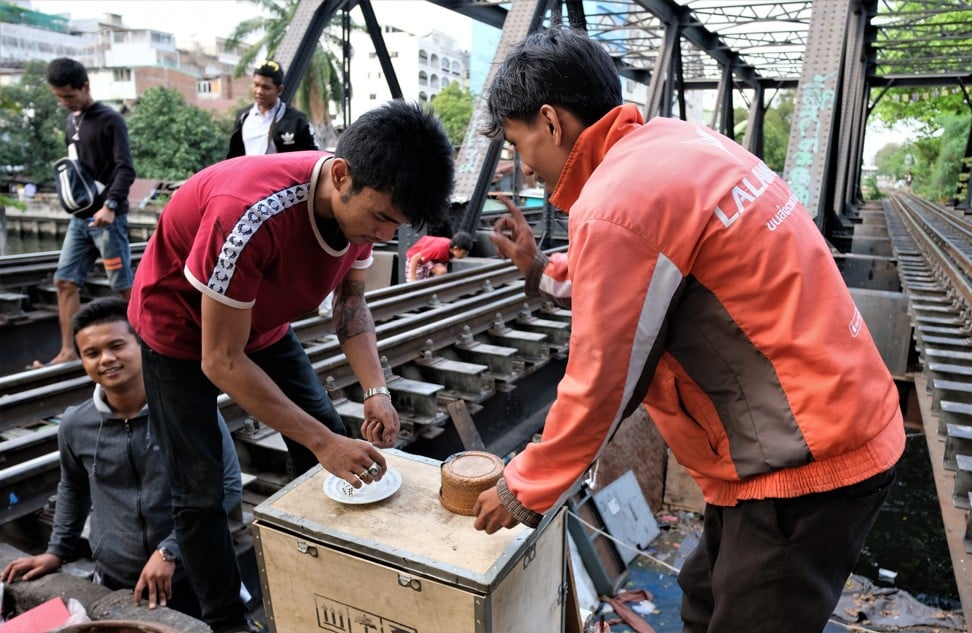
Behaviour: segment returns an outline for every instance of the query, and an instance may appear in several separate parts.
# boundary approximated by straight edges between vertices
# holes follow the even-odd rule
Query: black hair
[[[468,252],[471,251],[473,244],[472,236],[468,232],[462,231],[456,231],[453,235],[450,242],[450,248],[457,247]]]
[[[391,196],[392,204],[407,217],[414,229],[419,229],[427,223],[434,226],[442,224],[448,219],[449,201],[454,185],[454,149],[440,121],[430,109],[400,100],[394,100],[362,114],[338,138],[334,156],[346,159],[352,180],[352,196],[366,186]]]
[[[623,103],[620,80],[613,61],[604,48],[581,32],[565,26],[555,26],[548,30],[535,32],[513,47],[495,74],[487,93],[488,119],[480,131],[488,137],[501,137],[503,122],[507,119],[530,122],[538,115],[541,106],[545,104],[561,107],[576,116],[585,127],[592,125],[612,109]]]
[[[271,79],[276,87],[283,84],[284,74],[283,69],[279,63],[273,60],[265,60],[260,66],[255,69],[253,74],[267,77]]]
[[[88,76],[85,67],[79,62],[70,58],[57,58],[48,63],[46,74],[46,78],[49,85],[59,88],[69,86],[74,89],[81,89],[88,80]]]
[[[127,302],[118,297],[103,297],[94,300],[83,306],[74,316],[71,321],[72,329],[72,334],[75,338],[81,330],[94,325],[115,322],[123,322],[127,325],[130,332],[135,336],[135,332],[128,320],[127,314],[128,306]]]

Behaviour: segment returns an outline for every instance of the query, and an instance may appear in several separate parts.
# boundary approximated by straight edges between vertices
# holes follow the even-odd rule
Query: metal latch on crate
[[[318,552],[316,547],[307,543],[303,541],[297,541],[297,549],[300,553],[308,555],[312,557],[318,557]]]
[[[523,555],[522,560],[522,568],[525,569],[529,566],[536,557],[536,545],[533,543]]]
[[[418,592],[422,592],[422,585],[420,580],[403,574],[398,574],[398,582],[401,587],[407,587],[412,589]]]

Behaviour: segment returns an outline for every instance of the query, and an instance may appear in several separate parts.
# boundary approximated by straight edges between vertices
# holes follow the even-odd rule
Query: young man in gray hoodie
[[[181,555],[173,527],[170,490],[159,445],[150,430],[142,372],[140,346],[127,317],[127,303],[119,298],[102,298],[89,303],[73,316],[72,327],[74,340],[85,371],[95,384],[93,397],[79,406],[70,407],[63,415],[58,433],[61,476],[58,487],[52,535],[45,553],[12,561],[0,574],[0,581],[33,580],[82,555],[82,531],[90,511],[90,533],[88,538],[95,563],[95,581],[111,589],[133,589],[136,605],[146,596],[150,610],[162,605],[199,617],[199,603],[182,568]],[[221,418],[224,508],[228,511],[240,503],[242,492],[241,473],[235,448],[226,425]]]

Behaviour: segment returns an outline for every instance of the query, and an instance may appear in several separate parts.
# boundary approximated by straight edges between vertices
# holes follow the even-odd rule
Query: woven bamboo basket
[[[474,505],[480,493],[492,487],[502,475],[504,464],[500,458],[490,453],[482,451],[466,451],[452,455],[441,464],[441,477],[440,500],[445,509],[458,514],[472,516]]]

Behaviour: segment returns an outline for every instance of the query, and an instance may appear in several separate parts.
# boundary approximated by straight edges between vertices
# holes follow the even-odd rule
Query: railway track
[[[366,295],[376,322],[379,351],[403,426],[398,448],[441,458],[471,443],[502,455],[523,445],[540,426],[543,413],[566,360],[570,313],[525,297],[520,274],[510,263],[496,261],[429,280],[374,290]],[[0,494],[12,502],[0,514],[0,524],[15,521],[43,509],[56,488],[58,474],[56,435],[59,414],[67,407],[90,397],[91,385],[78,362],[0,376]],[[313,365],[349,427],[356,433],[363,418],[362,392],[341,351],[329,319],[314,315],[292,324]],[[247,415],[224,393],[218,401],[236,440],[242,466],[257,497],[273,492],[291,478],[280,434]]]
[[[885,200],[883,205],[889,236],[913,326],[913,335],[921,366],[915,381],[936,488],[960,599],[967,610],[972,603],[972,563],[969,556],[972,552],[972,368],[972,226],[964,216],[907,194],[899,194]]]
[[[10,291],[20,290],[50,282],[58,261],[59,251],[44,251],[46,252],[0,256],[0,288]],[[137,263],[145,248],[145,241],[131,244],[133,264]],[[99,278],[95,270],[92,276],[95,279]]]

